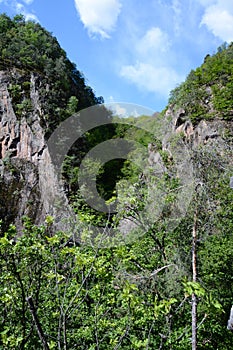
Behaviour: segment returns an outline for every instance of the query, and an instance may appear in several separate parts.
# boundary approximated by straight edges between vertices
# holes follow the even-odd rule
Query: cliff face
[[[63,190],[63,184],[58,181],[48,150],[46,142],[46,127],[47,123],[43,97],[41,95],[41,88],[49,89],[49,85],[44,86],[39,75],[35,73],[26,73],[16,69],[0,71],[0,218],[3,222],[4,229],[11,223],[15,223],[19,231],[22,232],[22,217],[29,216],[35,224],[44,223],[46,216],[50,215],[57,219],[56,229],[66,229],[66,225],[62,223],[63,219],[71,216],[71,212],[66,195]],[[169,106],[164,117],[167,126],[169,122],[168,135],[164,137],[162,149],[173,154],[169,139],[171,135],[181,137],[189,152],[193,162],[195,177],[202,181],[203,173],[214,168],[217,163],[220,171],[225,170],[230,174],[232,166],[233,144],[233,123],[229,120],[225,121],[220,119],[202,120],[194,125],[187,116],[184,109],[174,109]],[[166,166],[163,162],[160,154],[149,145],[148,165],[159,167],[162,172],[166,170]],[[22,103],[17,103],[17,95],[15,91],[19,85],[21,89],[18,100]]]
[[[0,128],[1,150],[1,159],[16,157],[33,163],[34,164],[38,164],[39,158],[42,155],[45,144],[44,139],[44,132],[40,125],[41,111],[39,101],[39,95],[35,85],[36,81],[35,75],[31,74],[30,100],[32,105],[32,108],[28,116],[21,115],[20,121],[16,116],[12,104],[12,98],[8,90],[11,79],[5,71],[0,72],[1,118]],[[28,121],[30,118],[30,126]]]
[[[175,110],[170,106],[167,110],[165,116],[170,119],[172,124],[171,129],[173,133],[182,138],[189,152],[193,166],[196,179],[202,181],[203,176],[208,182],[208,173],[215,172],[222,176],[230,176],[233,171],[233,123],[230,119],[224,120],[217,117],[210,120],[206,119],[203,119],[194,124],[189,118],[185,110],[181,108]],[[169,148],[165,141],[163,147],[164,149]],[[207,187],[211,184],[206,183]]]
[[[173,110],[170,106],[166,112],[166,117],[171,117],[172,121],[172,130],[176,133],[183,133],[186,142],[192,144],[192,146],[197,148],[198,146],[210,144],[213,145],[217,143],[226,143],[230,145],[232,143],[233,129],[233,124],[231,120],[226,121],[218,118],[210,120],[203,119],[194,125],[188,118],[184,109]]]
[[[59,189],[60,187],[55,174],[45,141],[45,130],[42,126],[44,117],[40,101],[39,86],[40,82],[38,77],[31,73],[30,78],[30,89],[28,99],[30,103],[30,111],[23,112],[20,116],[15,113],[12,96],[9,91],[12,86],[12,77],[17,79],[26,80],[17,70],[8,72],[4,71],[0,71],[0,177],[0,218],[3,222],[3,226],[7,226],[10,223],[15,223],[20,232],[22,225],[22,220],[23,216],[28,216],[37,224],[42,223],[47,215],[58,215],[51,203],[55,197],[61,196],[63,204],[67,205],[66,198]]]

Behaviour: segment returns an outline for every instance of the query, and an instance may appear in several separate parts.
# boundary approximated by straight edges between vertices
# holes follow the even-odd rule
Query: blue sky
[[[56,37],[68,56],[85,75],[87,84],[93,88],[97,96],[103,95],[105,102],[125,102],[137,104],[150,108],[155,111],[160,111],[166,106],[170,90],[183,81],[191,69],[195,68],[201,64],[206,54],[213,54],[224,41],[233,42],[233,0],[85,0],[0,0],[0,11],[6,13],[11,16],[17,13],[23,13],[27,19],[32,19],[36,20]]]

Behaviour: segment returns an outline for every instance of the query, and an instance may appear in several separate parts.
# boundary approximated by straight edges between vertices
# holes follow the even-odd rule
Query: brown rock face
[[[39,93],[36,87],[38,77],[31,74],[29,95],[27,100],[30,104],[30,110],[19,114],[15,113],[13,99],[10,93],[12,74],[17,75],[17,71],[9,73],[1,70],[0,75],[0,218],[3,222],[3,230],[11,223],[15,223],[18,229],[22,230],[22,217],[26,215],[31,218],[37,224],[43,223],[46,216],[49,215],[63,217],[68,209],[68,202],[63,192],[54,170],[47,148],[45,138],[45,132],[40,124],[43,117],[42,109],[40,104]],[[54,208],[54,202],[60,199],[60,207]]]

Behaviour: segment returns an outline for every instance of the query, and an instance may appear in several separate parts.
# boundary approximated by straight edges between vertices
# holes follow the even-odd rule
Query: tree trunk
[[[43,349],[46,350],[50,350],[48,345],[46,339],[39,321],[33,301],[32,297],[31,296],[26,299],[29,305],[29,308],[33,318],[38,334],[41,341],[43,345]]]
[[[192,277],[193,283],[197,281],[197,231],[197,209],[194,214],[193,228],[192,233]],[[195,293],[193,293],[192,296],[192,350],[197,350],[197,297]]]

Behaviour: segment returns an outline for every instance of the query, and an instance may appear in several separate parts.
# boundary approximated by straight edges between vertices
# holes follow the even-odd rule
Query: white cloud
[[[111,108],[113,112],[114,113],[119,116],[122,117],[126,117],[128,116],[126,108],[123,107],[119,104],[113,104],[111,107]]]
[[[171,58],[172,54],[171,49],[171,43],[168,35],[159,28],[157,27],[152,27],[145,33],[143,37],[138,39],[134,47],[135,52],[134,53],[135,62],[121,66],[120,73],[121,77],[136,85],[140,90],[155,93],[165,97],[167,97],[171,89],[175,87],[175,86],[184,79],[171,67]]]
[[[181,23],[180,25],[180,20],[182,12],[182,6],[180,1],[178,0],[173,0],[172,3],[172,9],[174,13],[173,19],[174,23],[174,30],[175,34],[179,34],[181,29],[180,30]]]
[[[0,0],[0,4],[2,1],[4,4],[12,9],[17,13],[20,14],[24,15],[25,19],[28,20],[33,20],[38,22],[39,21],[36,15],[32,13],[31,13],[26,9],[25,5],[20,2],[19,2],[16,0]],[[27,5],[32,4],[34,0],[21,0]]]
[[[209,30],[217,37],[218,37],[224,41],[230,42],[233,41],[233,4],[232,0],[217,0],[213,2],[206,6],[205,11],[200,25],[206,25]],[[205,2],[204,0],[200,0],[203,5]]]
[[[140,54],[145,56],[152,55],[154,56],[158,54],[158,52],[166,52],[168,49],[170,45],[169,37],[166,33],[162,32],[160,28],[156,27],[153,27],[146,32],[146,33],[138,43],[137,46],[137,50]]]
[[[34,0],[23,0],[24,3],[28,5],[32,3],[33,3]]]
[[[200,4],[204,6],[209,6],[217,2],[215,1],[217,0],[199,0]]]
[[[86,28],[87,28],[90,35],[99,35],[103,38],[109,38],[111,33],[114,29],[119,15],[121,11],[121,5],[120,0],[75,0],[75,5],[78,12],[81,20]]]
[[[172,88],[174,88],[177,83],[181,81],[183,77],[179,76],[171,67],[167,66],[159,66],[153,65],[149,63],[138,62],[134,65],[130,65],[122,67],[121,72],[122,76],[138,86],[140,89],[160,94],[160,95],[167,96]]]
[[[21,14],[24,15],[26,21],[31,20],[39,22],[37,21],[39,21],[37,17],[37,16],[32,13],[28,12],[24,5],[18,2],[15,2],[14,4],[15,10],[16,12]]]
[[[123,118],[132,117],[136,118],[140,116],[141,115],[145,114],[145,108],[145,107],[138,105],[135,108],[135,104],[126,103],[122,102],[117,103],[112,101],[111,103],[107,104],[106,103],[106,107],[112,111],[114,115],[116,115],[119,117]],[[153,111],[149,111],[149,109],[146,109],[147,111],[146,110],[147,115],[150,115],[150,112],[153,113]]]

